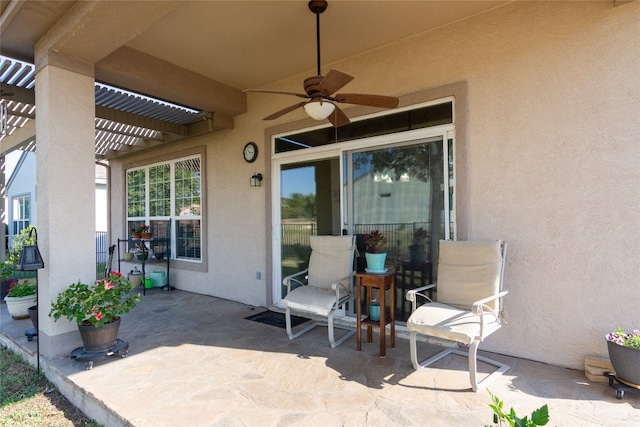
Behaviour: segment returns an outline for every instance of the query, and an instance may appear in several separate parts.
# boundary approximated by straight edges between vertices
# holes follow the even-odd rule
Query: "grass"
[[[0,347],[0,425],[8,427],[16,426],[25,427],[43,426],[52,427],[101,427],[97,422],[91,420],[65,398],[46,377],[24,361],[21,357],[4,347]]]

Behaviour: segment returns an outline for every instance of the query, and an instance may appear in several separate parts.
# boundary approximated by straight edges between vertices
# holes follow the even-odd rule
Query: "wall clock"
[[[246,162],[251,163],[255,161],[258,155],[258,149],[257,145],[253,142],[248,142],[245,146],[243,150],[243,155]]]

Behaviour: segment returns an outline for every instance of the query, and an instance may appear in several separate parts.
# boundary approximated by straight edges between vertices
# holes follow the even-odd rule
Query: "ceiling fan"
[[[349,119],[337,104],[342,103],[361,105],[385,108],[396,108],[400,100],[396,97],[365,94],[333,94],[354,80],[353,76],[334,69],[330,70],[325,76],[321,76],[320,45],[320,14],[327,9],[327,0],[311,0],[308,4],[309,9],[316,15],[317,39],[317,75],[304,79],[304,94],[284,91],[255,89],[248,89],[244,92],[256,92],[291,95],[306,99],[307,101],[294,104],[264,118],[264,120],[273,120],[297,109],[303,107],[309,116],[317,120],[328,119],[336,128],[350,123]]]

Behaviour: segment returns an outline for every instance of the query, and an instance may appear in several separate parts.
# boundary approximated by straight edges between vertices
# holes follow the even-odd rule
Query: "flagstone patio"
[[[89,416],[105,426],[276,426],[386,426],[403,425],[456,426],[484,426],[492,423],[491,399],[487,391],[471,392],[465,358],[452,356],[435,363],[433,367],[414,372],[409,359],[408,341],[399,331],[395,349],[388,348],[386,358],[380,358],[376,332],[373,344],[363,344],[363,351],[357,353],[355,335],[336,349],[330,349],[325,328],[317,328],[295,340],[289,340],[284,329],[243,319],[264,309],[221,299],[184,292],[151,289],[136,309],[123,317],[119,338],[130,343],[128,358],[114,357],[96,361],[92,369],[67,357],[56,360],[40,359],[42,369],[63,393]],[[627,393],[620,400],[606,383],[590,383],[582,372],[492,353],[493,357],[512,367],[488,387],[521,417],[546,403],[549,408],[551,426],[640,426],[640,393]],[[11,320],[3,303],[0,307],[0,343],[22,353],[35,362],[36,340],[28,342],[23,332],[32,326],[30,320]],[[480,365],[479,372],[486,373],[489,367]]]

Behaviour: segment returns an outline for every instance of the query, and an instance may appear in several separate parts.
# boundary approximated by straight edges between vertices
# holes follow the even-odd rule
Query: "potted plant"
[[[364,240],[365,246],[365,256],[367,263],[367,272],[380,273],[385,271],[384,267],[386,258],[386,253],[381,253],[380,248],[386,243],[387,239],[379,230],[373,230],[372,232],[365,234]]]
[[[122,274],[118,272],[111,272],[106,279],[98,280],[91,285],[85,284],[79,281],[71,285],[64,291],[58,294],[56,301],[52,304],[49,316],[56,321],[62,317],[75,322],[78,326],[84,346],[85,351],[102,351],[108,349],[115,343],[120,323],[120,316],[134,308],[140,300],[139,294],[133,294],[131,284],[123,278]]]
[[[138,227],[132,226],[130,227],[131,237],[134,239],[139,239],[141,238],[141,234],[138,230]]]
[[[37,293],[36,284],[29,279],[25,279],[20,281],[16,280],[11,284],[8,293],[4,298],[10,315],[15,319],[24,319],[29,318],[29,314],[28,309],[36,303],[36,295]]]
[[[16,280],[13,278],[15,271],[15,265],[8,261],[4,261],[6,262],[0,264],[0,298],[5,298],[9,291],[9,286]]]
[[[617,330],[605,336],[607,342],[609,357],[617,378],[623,382],[640,389],[640,330],[634,330],[630,333],[626,333],[622,328],[618,328]]]
[[[150,231],[150,227],[147,225],[144,224],[140,226],[138,230],[140,234],[142,239],[146,240],[150,240],[152,238],[152,234]]]
[[[149,252],[147,247],[143,244],[138,243],[135,248],[132,252],[134,253],[136,259],[140,261],[145,261],[148,257]]]
[[[369,318],[373,321],[379,321],[380,319],[380,305],[377,299],[372,299],[369,304]]]

